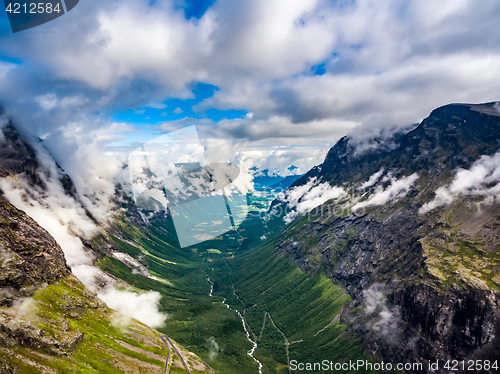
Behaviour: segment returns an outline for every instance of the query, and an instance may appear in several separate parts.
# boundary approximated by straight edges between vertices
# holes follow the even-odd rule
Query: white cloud
[[[88,194],[81,198],[83,205],[71,196],[67,195],[60,181],[62,174],[53,161],[43,148],[37,146],[37,156],[41,164],[37,174],[47,188],[28,184],[23,175],[18,175],[13,178],[0,178],[0,188],[4,195],[14,206],[24,211],[53,236],[62,249],[67,262],[75,275],[90,289],[98,293],[99,297],[111,307],[130,317],[135,318],[152,327],[158,327],[164,324],[166,316],[158,311],[158,306],[160,294],[156,292],[148,292],[140,294],[126,290],[119,290],[115,288],[113,279],[93,265],[93,255],[84,248],[81,238],[89,240],[102,230],[88,217],[84,208],[91,205],[103,203],[103,197],[98,195],[100,189],[84,191]],[[107,201],[106,209],[100,211],[95,207],[89,210],[99,218],[108,220],[110,216],[109,207],[111,202]],[[98,287],[98,280],[104,280],[107,285],[103,288]]]
[[[37,303],[33,298],[30,297],[14,300],[10,311],[14,313],[17,318],[29,319],[32,320],[36,318],[36,314],[38,310]]]
[[[152,5],[138,0],[87,1],[78,5],[79,17],[63,17],[42,27],[47,31],[65,30],[59,43],[52,43],[45,33],[25,32],[17,38],[1,37],[4,55],[19,57],[24,63],[6,68],[0,91],[9,110],[27,132],[46,135],[45,145],[73,180],[87,209],[100,221],[107,221],[116,182],[125,180],[118,148],[110,155],[108,144],[124,140],[123,129],[111,131],[115,125],[109,118],[111,112],[149,108],[164,109],[167,98],[193,99],[192,83],[201,82],[218,86],[216,93],[193,108],[197,114],[212,108],[248,110],[252,114],[240,119],[212,120],[187,118],[162,124],[164,131],[176,130],[196,120],[203,135],[215,144],[217,140],[234,140],[233,144],[222,147],[222,155],[232,161],[246,160],[263,169],[281,173],[292,165],[299,166],[298,174],[321,162],[324,149],[348,132],[362,137],[418,122],[437,106],[451,102],[477,102],[494,100],[500,89],[500,31],[496,21],[500,6],[496,0],[485,0],[479,8],[473,0],[443,0],[438,6],[431,0],[407,1],[404,6],[397,0],[385,1],[328,2],[321,0],[270,0],[216,1],[199,20],[188,20],[172,1],[158,1]],[[311,68],[323,63],[325,75],[311,75]]]
[[[11,70],[15,69],[17,65],[12,63],[1,61],[0,62],[0,86],[4,84],[3,80],[4,80]]]
[[[153,328],[157,328],[163,326],[167,318],[165,314],[159,312],[158,309],[161,296],[158,292],[151,291],[143,293],[137,293],[130,290],[119,290],[112,287],[108,287],[98,291],[98,296],[111,308],[127,316],[134,318],[143,323]]]
[[[61,247],[68,263],[75,270],[75,275],[83,281],[89,280],[86,270],[93,275],[90,278],[91,282],[84,282],[88,286],[93,285],[93,276],[94,270],[87,267],[92,265],[92,256],[84,250],[83,244],[77,234],[89,238],[98,233],[98,229],[86,215],[83,209],[77,205],[75,201],[60,191],[54,190],[53,185],[48,186],[50,192],[47,196],[39,189],[32,190],[30,195],[25,192],[33,189],[20,176],[17,183],[10,179],[0,179],[0,188],[11,204],[24,211],[42,227],[50,233]]]
[[[371,187],[376,184],[382,175],[384,171],[384,168],[382,168],[382,169],[370,176],[369,180],[363,183],[359,188],[359,190],[363,190],[367,188]]]
[[[470,169],[459,169],[453,181],[447,186],[443,186],[437,189],[433,200],[423,205],[418,213],[425,214],[440,206],[449,205],[460,195],[485,197],[484,202],[489,203],[496,201],[500,198],[500,151],[492,156],[484,155],[472,165]]]
[[[375,190],[375,193],[369,196],[367,200],[360,202],[356,203],[352,208],[353,211],[372,206],[378,206],[386,204],[387,202],[396,200],[406,195],[409,191],[409,190],[418,178],[418,173],[411,174],[413,175],[405,177],[399,179],[391,178],[391,183],[385,190],[382,186],[378,186]]]
[[[49,111],[55,108],[63,109],[67,109],[73,107],[80,107],[87,103],[89,100],[81,95],[66,96],[60,99],[55,92],[51,92],[37,97],[36,96],[35,100],[42,109],[46,111]]]
[[[208,355],[210,360],[214,360],[217,356],[221,350],[221,349],[215,338],[211,336],[207,339],[207,343],[209,348],[209,352]]]
[[[33,57],[50,69],[51,73],[61,78],[80,81],[98,89],[110,89],[124,79],[132,79],[139,76],[165,86],[172,92],[186,96],[185,85],[193,81],[217,80],[216,84],[233,79],[243,73],[248,76],[278,78],[301,70],[311,62],[325,58],[335,37],[329,20],[316,13],[319,7],[319,0],[293,1],[274,0],[268,1],[245,1],[235,4],[230,1],[219,1],[197,22],[185,19],[182,10],[175,9],[173,2],[165,1],[152,5],[137,0],[100,2],[91,0],[79,6],[80,18],[60,19],[57,25],[46,25],[46,29],[65,26],[65,39],[64,48],[60,48],[33,33],[23,39],[24,48],[28,43],[31,50],[18,53]],[[298,24],[301,17],[308,23]],[[16,49],[16,45],[6,45],[10,49]]]
[[[38,191],[36,200],[26,194],[24,188],[34,188],[26,185],[20,180],[21,185],[17,185],[10,179],[0,179],[0,188],[8,200],[19,209],[23,210],[41,226],[49,232],[61,247],[65,255],[66,260],[72,269],[73,273],[90,289],[97,292],[99,297],[110,307],[128,316],[136,319],[152,327],[161,327],[167,317],[158,311],[158,306],[160,294],[156,292],[148,292],[140,294],[126,290],[119,290],[110,282],[110,278],[98,268],[93,265],[93,256],[85,250],[81,240],[75,233],[89,237],[98,232],[98,228],[86,217],[84,213],[71,198],[64,194],[53,190],[53,186],[49,186],[49,195],[43,196]],[[105,288],[100,289],[96,283],[98,278],[107,278],[108,284]]]
[[[2,144],[5,140],[4,134],[3,131],[4,126],[6,126],[9,122],[9,121],[8,117],[4,115],[0,115],[0,145],[3,146],[3,144]]]
[[[279,194],[277,198],[286,202],[289,208],[294,209],[283,218],[287,222],[291,222],[299,215],[309,211],[330,200],[340,198],[346,195],[345,191],[342,187],[332,186],[326,182],[320,184],[316,178],[311,178],[306,184],[292,188],[284,192]]]
[[[397,307],[389,308],[387,304],[387,299],[385,285],[376,283],[363,291],[364,304],[365,310],[365,315],[373,318],[368,322],[367,326],[371,327],[374,331],[390,341],[392,341],[395,337],[394,335],[397,331],[399,322],[401,321],[398,308]]]
[[[40,145],[36,146],[39,156],[45,154],[43,164],[52,162],[52,156],[56,159],[58,163],[72,179],[80,199],[85,207],[100,224],[108,225],[115,207],[113,200],[115,196],[115,187],[117,183],[125,183],[129,178],[123,167],[126,161],[125,154],[108,153],[107,143],[123,139],[119,133],[138,131],[130,124],[112,122],[97,129],[87,129],[87,123],[74,123],[69,124],[53,133],[43,144],[52,150],[50,156]]]
[[[50,93],[43,95],[36,98],[36,100],[40,107],[45,110],[50,110],[56,107],[58,102],[58,101],[55,94],[53,93]]]
[[[59,43],[52,43],[45,33],[26,32],[14,41],[6,36],[2,40],[3,53],[27,62],[6,70],[0,92],[8,106],[28,131],[55,136],[51,151],[61,144],[61,138],[53,135],[62,128],[84,123],[86,132],[107,125],[109,112],[147,107],[162,109],[167,98],[193,98],[192,83],[201,82],[218,86],[215,95],[193,108],[202,112],[212,108],[249,110],[253,115],[240,120],[225,120],[211,125],[212,136],[240,140],[253,148],[297,145],[322,148],[330,145],[348,132],[361,136],[418,122],[437,106],[451,102],[481,102],[494,100],[500,89],[500,48],[500,33],[496,21],[500,6],[496,0],[484,0],[479,8],[474,1],[443,0],[438,6],[431,0],[407,1],[404,6],[397,0],[374,3],[366,0],[351,2],[328,2],[321,0],[244,0],[237,3],[227,0],[216,1],[199,20],[187,20],[173,1],[158,1],[152,5],[138,0],[106,1],[89,0],[78,5],[79,17],[63,17],[42,27],[47,31],[65,30]],[[311,74],[311,67],[322,63],[326,74],[319,76]],[[290,158],[300,162],[300,153],[287,149]],[[112,142],[118,138],[109,136],[100,140]],[[180,126],[180,123],[165,123],[165,127]]]
[[[167,108],[167,105],[163,103],[150,103],[145,106],[147,107],[155,109],[163,109]]]

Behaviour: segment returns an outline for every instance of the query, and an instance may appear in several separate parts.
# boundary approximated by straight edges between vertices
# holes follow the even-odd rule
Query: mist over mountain
[[[466,373],[495,374],[500,368],[500,101],[500,4],[498,0],[198,0],[70,0],[27,3],[5,0],[0,15],[0,374],[131,373],[291,374]]]
[[[500,114],[498,102],[477,105],[451,104],[436,109],[416,128],[405,135],[397,148],[359,151],[349,138],[343,138],[330,150],[324,162],[311,170],[274,201],[270,211],[272,224],[279,225],[292,221],[277,249],[288,254],[305,271],[311,274],[323,271],[334,281],[345,284],[354,301],[342,311],[341,320],[350,327],[350,334],[360,339],[365,349],[387,360],[402,359],[413,361],[480,358],[492,360],[498,357],[500,276],[499,255],[500,206],[498,157],[500,150]],[[327,203],[321,200],[322,195],[328,197]]]
[[[88,343],[94,330],[119,323],[139,328],[133,317],[168,334],[208,362],[192,361],[198,368],[212,366],[221,372],[255,372],[257,363],[263,364],[263,372],[282,372],[295,361],[327,354],[337,360],[360,359],[425,363],[437,360],[494,360],[498,357],[500,270],[500,208],[499,193],[500,113],[496,102],[481,104],[451,104],[436,109],[413,130],[369,141],[370,146],[347,136],[330,149],[323,163],[301,176],[281,177],[272,189],[288,180],[291,186],[278,194],[266,214],[272,195],[249,191],[250,213],[241,224],[221,236],[181,249],[171,212],[137,206],[129,187],[118,183],[103,216],[94,204],[101,198],[78,186],[51,157],[41,141],[21,135],[10,119],[4,117],[0,166],[3,198],[2,261],[3,368],[14,373],[26,357],[35,357],[37,348],[57,356],[63,351],[68,358],[55,365],[36,359],[33,367],[61,367],[90,354]],[[63,320],[46,319],[43,310],[64,299],[59,318],[84,322],[97,312],[106,322],[101,327],[78,324],[68,330]],[[295,339],[287,357],[282,335],[271,332],[280,331],[288,340]],[[51,326],[52,337],[46,336],[42,325]],[[247,355],[249,343],[257,347],[252,356]],[[6,359],[11,349],[18,350],[13,359]],[[273,371],[272,366],[280,364],[284,370]],[[108,342],[108,349],[122,351]],[[157,368],[164,367],[158,355]],[[155,334],[143,326],[144,334]],[[313,307],[314,314],[302,314]],[[64,293],[76,295],[66,300]]]
[[[39,140],[33,139],[31,145],[18,131],[11,121],[4,117],[0,140],[0,171],[1,175],[0,200],[1,217],[0,240],[1,277],[0,282],[0,372],[13,374],[28,370],[36,372],[54,372],[81,371],[90,366],[102,372],[140,372],[162,373],[167,361],[182,360],[181,356],[174,357],[160,338],[161,334],[136,320],[140,320],[150,326],[158,327],[164,324],[166,316],[158,311],[159,293],[139,292],[120,280],[100,270],[95,262],[98,255],[92,245],[92,239],[109,226],[109,221],[101,222],[93,216],[86,204],[93,197],[81,198],[72,180],[39,145]],[[192,359],[188,366],[201,372],[210,371],[209,367],[193,354],[179,347],[181,354]],[[151,277],[145,267],[136,262],[135,266]],[[16,209],[11,202],[25,211]],[[108,305],[120,311],[111,310]],[[94,196],[94,202],[100,198]]]

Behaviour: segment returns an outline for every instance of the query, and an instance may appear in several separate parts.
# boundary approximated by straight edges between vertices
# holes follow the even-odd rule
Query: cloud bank
[[[112,125],[114,113],[131,109],[144,115],[127,123],[143,130],[145,122],[158,130],[183,125],[175,120],[206,119],[205,130],[213,139],[235,139],[239,149],[274,149],[268,161],[261,153],[259,161],[283,170],[311,154],[311,150],[326,148],[348,132],[363,137],[418,122],[437,106],[453,102],[482,102],[496,100],[500,87],[500,31],[497,26],[500,4],[495,0],[483,0],[480,7],[472,0],[445,0],[437,3],[430,0],[388,1],[263,0],[217,1],[197,18],[188,17],[178,2],[171,0],[149,2],[137,0],[87,0],[66,16],[24,33],[0,35],[0,50],[13,61],[0,64],[0,96],[8,109],[28,131],[38,136],[46,136],[47,145],[60,164],[76,155],[88,154],[84,142],[75,142],[70,133],[82,136]],[[219,88],[195,104],[191,116],[178,102],[170,104],[169,99],[193,99],[192,85],[199,82]],[[146,108],[169,114],[161,120],[150,122]],[[90,148],[101,156],[110,146],[117,150],[116,141],[108,139],[105,147]],[[231,110],[244,111],[237,119],[213,114]],[[313,157],[303,163],[305,170],[315,164]],[[297,146],[309,147],[308,153],[295,151]],[[62,166],[72,174],[77,166]],[[290,156],[274,157],[281,152]]]
[[[391,181],[390,185],[385,188],[381,185],[377,186],[373,194],[370,195],[367,200],[356,203],[352,208],[353,211],[372,206],[380,206],[385,204],[390,201],[393,201],[405,196],[418,178],[418,173],[411,174],[412,175],[398,179],[392,178],[388,176],[384,177]],[[372,182],[373,175],[367,183]],[[380,171],[374,175],[376,176],[381,172]]]
[[[423,205],[419,211],[420,214],[425,214],[441,206],[449,205],[461,195],[470,196],[479,196],[485,198],[483,202],[490,204],[496,202],[500,197],[500,151],[492,156],[484,155],[472,165],[470,169],[459,169],[456,174],[453,180],[449,185],[438,188],[435,192],[435,196],[433,200]]]
[[[87,287],[93,291],[112,308],[130,317],[135,318],[152,327],[160,327],[164,322],[167,316],[159,312],[158,307],[160,296],[159,292],[152,292],[138,293],[125,290],[118,290],[115,285],[115,281],[93,264],[94,258],[84,247],[82,240],[90,240],[102,230],[88,215],[86,209],[100,203],[100,197],[93,192],[80,200],[67,194],[61,183],[63,175],[61,170],[43,148],[38,145],[36,150],[38,160],[41,166],[37,171],[37,175],[43,183],[44,187],[29,184],[22,173],[12,178],[0,178],[0,189],[4,195],[13,205],[27,213],[31,217],[42,227],[50,233],[61,247],[64,253],[66,260],[72,271]],[[97,218],[110,219],[109,211],[102,211],[90,208],[89,211],[98,213]],[[107,285],[103,287],[98,285],[102,279]]]
[[[345,189],[335,186],[331,186],[328,182],[321,183],[315,178],[311,178],[306,184],[289,189],[287,191],[280,193],[276,198],[286,203],[291,210],[284,218],[285,222],[291,223],[298,215],[308,212],[332,199],[338,199],[346,195]]]

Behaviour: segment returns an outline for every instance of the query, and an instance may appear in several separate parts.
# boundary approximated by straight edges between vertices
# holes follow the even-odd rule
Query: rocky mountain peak
[[[351,307],[344,310],[342,320],[351,327],[351,333],[361,341],[365,349],[384,358],[420,361],[433,359],[498,358],[500,298],[500,265],[498,232],[500,225],[500,201],[498,195],[486,197],[480,189],[468,194],[467,190],[455,187],[458,192],[445,195],[460,171],[470,174],[474,166],[481,168],[483,177],[474,182],[479,186],[487,183],[483,190],[499,185],[498,179],[484,177],[496,171],[494,162],[500,149],[500,115],[497,102],[483,104],[450,104],[436,109],[415,128],[403,137],[398,147],[381,152],[357,152],[350,139],[342,138],[329,152],[323,164],[313,169],[291,187],[309,185],[319,193],[319,183],[329,182],[332,187],[350,191],[349,196],[329,200],[287,226],[287,237],[281,240],[279,251],[288,253],[302,269],[310,273],[323,271],[335,282],[343,282],[353,297]],[[305,191],[303,196],[293,200],[276,200],[274,204],[290,205],[289,210],[281,209],[286,214],[301,202],[309,191]],[[423,211],[438,195],[443,199],[438,207]],[[284,220],[282,215],[272,222]],[[475,165],[481,161],[489,166]]]
[[[466,167],[481,155],[491,154],[497,151],[500,143],[500,113],[495,109],[496,102],[478,105],[466,104],[449,104],[436,109],[414,130],[409,133],[403,138],[399,151],[403,157],[400,163],[403,166],[411,161],[416,161],[416,167],[421,168],[425,166],[422,161],[431,163],[431,166],[438,166],[441,162],[449,168],[454,168],[458,166]]]

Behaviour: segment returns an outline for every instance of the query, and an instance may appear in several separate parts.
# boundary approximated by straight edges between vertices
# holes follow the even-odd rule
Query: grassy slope
[[[18,345],[6,348],[0,348],[0,359],[21,368],[20,373],[129,373],[163,373],[168,350],[159,338],[161,334],[134,320],[126,318],[108,308],[92,294],[75,278],[71,276],[62,281],[37,291],[29,307],[25,309],[23,315],[16,315],[12,309],[1,309],[1,314],[29,322],[33,327],[41,329],[45,337],[59,341],[64,340],[64,336],[72,336],[84,334],[84,338],[76,346],[76,350],[67,355],[53,355],[43,349],[33,349]],[[196,364],[201,369],[202,364],[193,356],[189,356],[192,364]],[[175,367],[169,372],[186,372]]]
[[[340,285],[335,285],[322,274],[309,278],[289,259],[276,253],[273,240],[263,243],[256,239],[262,235],[261,222],[254,217],[242,225],[238,234],[231,232],[219,238],[188,248],[178,249],[171,225],[167,222],[153,222],[148,233],[138,230],[122,220],[113,241],[117,248],[145,263],[152,275],[168,280],[172,284],[167,284],[132,273],[131,269],[117,260],[107,257],[100,262],[102,268],[138,288],[159,291],[162,295],[161,307],[169,316],[166,326],[161,330],[200,356],[221,373],[257,373],[257,364],[245,353],[252,347],[245,336],[241,321],[235,312],[228,310],[221,302],[225,297],[229,304],[243,312],[242,304],[232,295],[231,281],[235,283],[236,291],[248,306],[247,315],[252,330],[259,336],[265,312],[269,313],[277,327],[282,330],[291,342],[290,349],[291,358],[300,361],[314,361],[326,359],[336,361],[361,358],[360,350],[354,342],[341,336],[345,328],[336,321],[332,322],[343,306],[349,299]],[[255,355],[264,363],[264,373],[279,373],[287,371],[284,338],[268,319]],[[213,299],[208,296],[210,288],[207,275],[215,282]],[[253,205],[264,205],[263,199],[257,199]],[[212,342],[216,341],[219,347],[216,351]]]
[[[457,200],[437,219],[443,223],[437,234],[428,236],[421,240],[425,252],[427,271],[437,278],[444,288],[452,284],[456,287],[462,287],[466,284],[474,288],[487,289],[500,292],[500,236],[498,230],[500,218],[500,205],[494,204],[482,208],[482,212],[473,203],[462,200]]]
[[[157,222],[151,226],[150,232],[144,233],[122,221],[119,229],[122,239],[114,238],[116,248],[136,258],[141,258],[148,268],[151,274],[162,279],[168,280],[171,284],[149,279],[138,274],[133,274],[131,269],[116,259],[106,257],[99,263],[103,269],[137,288],[161,292],[161,311],[168,313],[167,325],[160,330],[180,342],[184,346],[198,354],[217,370],[223,373],[253,373],[251,358],[246,355],[246,350],[252,347],[243,334],[241,322],[236,314],[209,297],[210,285],[206,278],[211,266],[209,260],[218,254],[208,252],[208,248],[190,248],[180,249],[172,245],[176,240]],[[219,345],[219,350],[214,351],[212,339]],[[124,240],[135,242],[137,246],[129,245]]]

